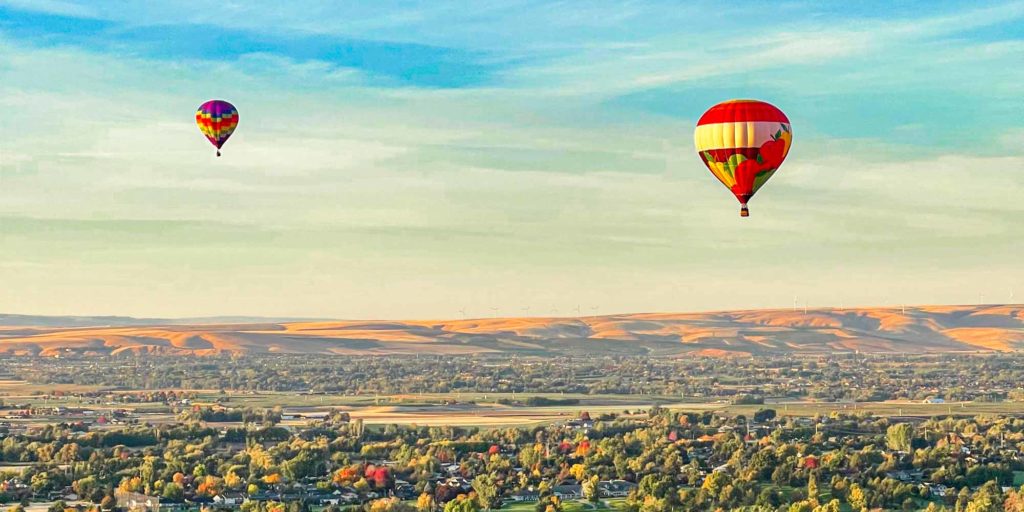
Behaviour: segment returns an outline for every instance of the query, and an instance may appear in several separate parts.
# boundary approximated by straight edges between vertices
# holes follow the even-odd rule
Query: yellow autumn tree
[[[126,478],[122,480],[119,486],[119,490],[126,492],[140,492],[143,486],[141,478],[136,476],[131,478]]]
[[[428,512],[434,509],[434,498],[431,494],[427,493],[422,493],[417,500],[416,507],[418,511],[423,512]]]
[[[226,488],[232,489],[236,489],[242,485],[242,479],[233,471],[229,471],[224,478],[224,484]]]

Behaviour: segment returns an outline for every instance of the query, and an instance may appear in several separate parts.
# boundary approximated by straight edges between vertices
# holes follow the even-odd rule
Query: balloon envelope
[[[695,145],[701,159],[716,178],[731,191],[741,204],[741,216],[748,216],[747,203],[775,172],[787,156],[792,140],[792,132],[790,122],[783,112],[771,104],[756,100],[737,99],[719,103],[705,112],[698,122],[695,132]]]
[[[196,113],[196,122],[202,132],[207,138],[218,150],[217,155],[220,156],[220,149],[237,127],[239,118],[237,109],[227,101],[219,100],[211,100],[201,104]]]

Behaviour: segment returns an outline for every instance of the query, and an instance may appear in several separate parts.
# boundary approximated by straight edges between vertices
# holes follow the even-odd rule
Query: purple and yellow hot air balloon
[[[698,154],[708,168],[733,194],[741,204],[741,217],[749,216],[748,202],[754,195],[772,176],[786,158],[792,142],[792,129],[789,120],[783,112],[771,104],[762,101],[741,99],[722,102],[708,109],[699,120],[695,132],[695,143]]]
[[[196,122],[202,132],[217,149],[217,157],[221,156],[220,149],[237,127],[239,118],[237,109],[227,101],[219,100],[211,100],[201,104],[196,113]]]

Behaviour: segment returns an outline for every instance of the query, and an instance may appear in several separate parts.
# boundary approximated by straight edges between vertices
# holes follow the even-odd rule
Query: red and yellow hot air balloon
[[[792,140],[792,132],[790,122],[783,112],[771,104],[756,100],[738,99],[721,102],[707,110],[699,120],[695,130],[695,143],[698,154],[708,168],[735,196],[741,204],[741,217],[749,216],[748,203],[753,196],[775,172],[787,156]]]
[[[202,132],[217,149],[217,157],[221,156],[220,149],[237,127],[239,118],[237,109],[227,101],[219,100],[211,100],[201,104],[196,113],[196,122]]]

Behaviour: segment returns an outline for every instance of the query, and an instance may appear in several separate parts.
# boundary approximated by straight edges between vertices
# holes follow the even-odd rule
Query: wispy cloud
[[[608,310],[693,309],[788,304],[793,294],[826,289],[865,289],[846,303],[890,301],[965,301],[961,290],[1023,280],[1018,267],[1024,163],[1018,112],[1008,107],[1022,91],[1020,2],[916,6],[803,2],[741,3],[489,1],[457,4],[313,3],[300,10],[271,2],[205,2],[3,2],[0,32],[0,247],[0,309],[66,313],[100,295],[96,312],[161,315],[227,313],[371,316],[446,316],[464,302],[573,304],[592,299]],[[779,104],[794,121],[796,144],[785,166],[753,203],[754,218],[739,220],[734,199],[711,178],[692,152],[692,122],[710,104],[735,96],[756,96]],[[190,120],[197,103],[214,96],[232,100],[242,111],[242,124],[218,160]]]
[[[182,61],[213,61],[232,62],[243,58],[264,55],[320,67],[325,74],[337,68],[359,70],[378,85],[405,85],[431,87],[461,87],[486,83],[492,72],[492,65],[485,63],[484,53],[420,44],[369,40],[322,34],[256,32],[217,24],[204,23],[139,25],[60,14],[44,14],[0,7],[0,13],[4,20],[0,26],[7,36],[21,41],[45,46],[70,45],[94,51],[143,58]]]

